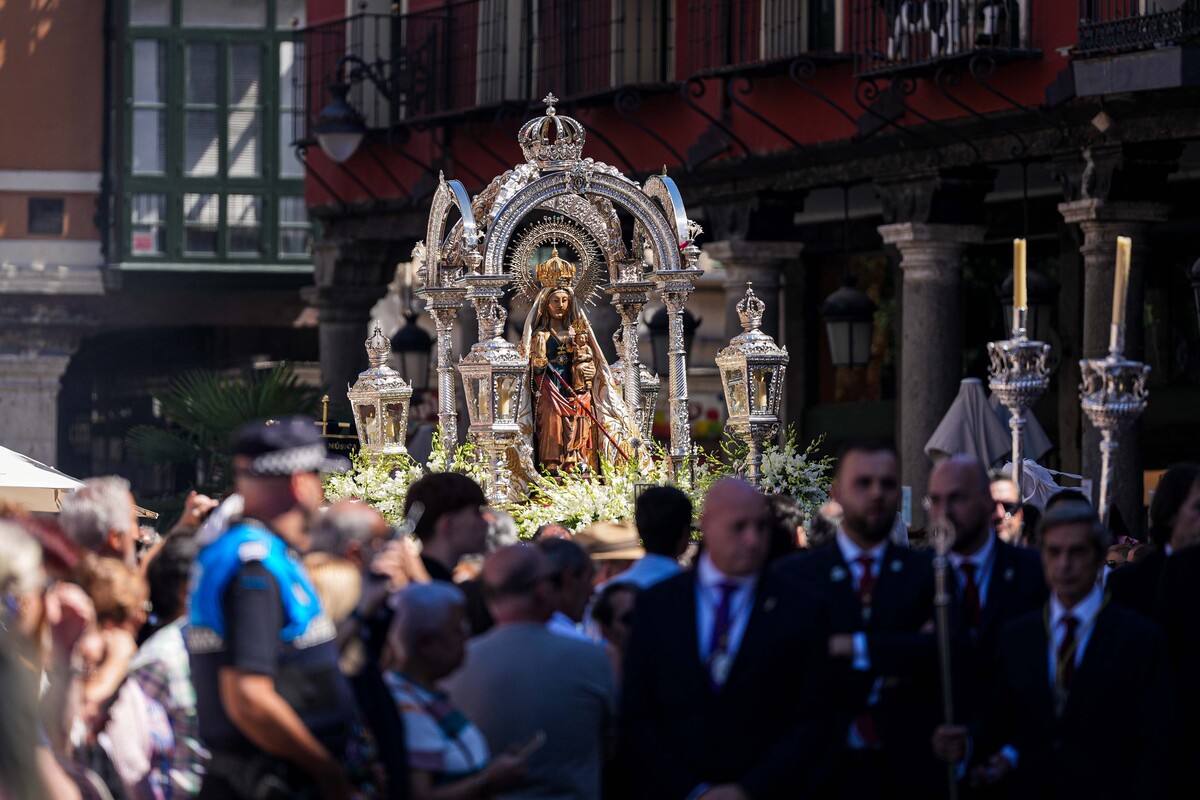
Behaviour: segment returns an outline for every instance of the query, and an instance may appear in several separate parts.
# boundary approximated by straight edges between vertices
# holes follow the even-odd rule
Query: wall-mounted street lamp
[[[869,364],[871,357],[873,321],[876,305],[867,295],[855,287],[853,278],[846,274],[842,286],[826,298],[819,310],[825,321],[831,356],[834,366],[856,366]]]

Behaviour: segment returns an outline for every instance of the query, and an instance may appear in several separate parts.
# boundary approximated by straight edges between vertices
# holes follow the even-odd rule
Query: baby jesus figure
[[[591,383],[595,376],[595,369],[594,358],[591,347],[588,343],[588,335],[586,324],[581,320],[572,326],[572,343],[570,349],[572,357],[572,367],[571,371],[572,381],[571,388],[576,395],[590,394]]]

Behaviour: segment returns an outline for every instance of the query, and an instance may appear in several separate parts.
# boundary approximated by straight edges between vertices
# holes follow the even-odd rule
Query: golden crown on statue
[[[574,282],[576,274],[576,266],[560,257],[555,245],[551,257],[536,266],[536,278],[538,283],[544,287],[571,288]]]
[[[577,317],[571,325],[571,329],[575,335],[582,334],[586,335],[588,332],[588,324],[585,318],[581,317]]]

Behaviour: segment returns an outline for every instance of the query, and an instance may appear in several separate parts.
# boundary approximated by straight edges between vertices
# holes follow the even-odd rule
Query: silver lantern
[[[520,446],[519,404],[528,370],[528,359],[521,356],[515,345],[502,337],[507,312],[493,301],[480,308],[480,329],[488,334],[471,348],[471,352],[460,361],[458,369],[462,377],[470,424],[469,435],[488,462],[488,480],[485,489],[489,502],[499,505],[514,499],[510,472],[508,466],[508,449]]]
[[[749,450],[745,469],[747,479],[756,486],[760,482],[763,443],[777,434],[784,376],[789,357],[785,348],[780,348],[771,336],[760,330],[766,306],[748,287],[745,297],[737,303],[737,309],[744,331],[732,339],[717,355],[716,362],[721,374],[729,418],[728,427],[746,443]]]
[[[400,374],[387,365],[392,345],[377,323],[371,336],[365,343],[369,366],[358,378],[347,394],[352,409],[361,451],[372,456],[405,454],[409,408],[413,390]]]

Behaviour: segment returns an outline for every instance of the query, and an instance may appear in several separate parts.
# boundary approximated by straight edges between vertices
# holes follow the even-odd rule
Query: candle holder
[[[1113,482],[1113,469],[1119,445],[1120,433],[1134,423],[1146,408],[1148,394],[1146,383],[1151,368],[1144,363],[1126,359],[1123,355],[1123,326],[1112,324],[1109,355],[1102,359],[1084,359],[1080,361],[1081,374],[1080,399],[1082,409],[1092,425],[1100,431],[1101,477],[1098,510],[1100,519],[1107,525]]]
[[[989,386],[992,392],[1010,412],[1009,425],[1012,435],[1012,461],[1014,466],[1012,478],[1016,487],[1019,500],[1024,503],[1023,483],[1024,441],[1027,413],[1049,386],[1049,372],[1048,359],[1051,349],[1050,345],[1029,339],[1026,332],[1027,307],[1014,308],[1012,338],[988,343],[990,361],[989,374]]]

